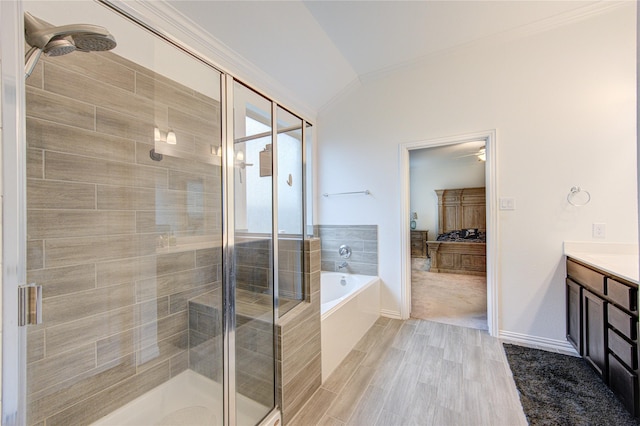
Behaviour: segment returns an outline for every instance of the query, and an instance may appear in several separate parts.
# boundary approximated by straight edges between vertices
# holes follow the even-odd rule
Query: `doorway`
[[[414,151],[430,148],[453,146],[462,146],[466,143],[473,142],[479,143],[484,142],[486,162],[484,168],[485,181],[486,243],[486,298],[487,328],[490,334],[494,336],[498,334],[497,293],[497,273],[496,258],[498,239],[497,218],[496,137],[495,129],[480,132],[429,140],[405,143],[399,146],[401,178],[401,207],[400,224],[402,231],[401,235],[402,283],[402,299],[401,314],[402,318],[410,318],[412,302],[411,276],[412,272],[411,249],[411,222],[412,218],[411,201],[411,172],[410,154]],[[436,240],[437,235],[430,233],[427,240]],[[428,261],[424,260],[421,266],[425,269]]]
[[[478,329],[487,330],[486,273],[485,140],[410,150],[410,174],[411,312],[411,317]]]

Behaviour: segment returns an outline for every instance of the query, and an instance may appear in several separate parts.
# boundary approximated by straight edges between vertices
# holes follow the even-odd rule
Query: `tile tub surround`
[[[95,52],[90,55],[75,54],[57,58],[42,57],[26,85],[28,281],[43,285],[43,324],[28,327],[27,423],[32,424],[44,421],[48,424],[88,424],[187,369],[189,331],[187,300],[220,286],[221,250],[214,245],[221,240],[220,213],[220,172],[209,146],[219,136],[219,103],[109,52]],[[170,126],[177,133],[178,143],[160,163],[150,159],[149,152],[154,146],[154,129],[156,125],[165,130]],[[177,241],[172,247],[158,247],[159,238],[171,230]]]
[[[321,255],[322,259],[321,270],[331,272],[338,271],[338,265],[345,261],[348,263],[348,267],[340,271],[348,273],[378,276],[378,225],[317,225],[317,235],[321,241]],[[351,247],[352,253],[350,259],[344,259],[339,256],[338,249],[343,243]]]

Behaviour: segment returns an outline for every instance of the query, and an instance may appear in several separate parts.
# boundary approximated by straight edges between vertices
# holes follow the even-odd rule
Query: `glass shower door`
[[[270,412],[275,403],[274,292],[274,254],[272,233],[274,216],[271,168],[272,161],[271,152],[273,146],[272,129],[272,102],[238,82],[233,83],[233,140],[230,149],[233,160],[234,218],[233,251],[233,287],[235,303],[235,383],[236,409],[238,424],[245,425],[256,424]]]
[[[222,230],[220,73],[97,3],[96,2],[25,2],[25,11],[54,26],[81,23],[105,26],[119,45],[110,52],[72,53],[57,57],[41,57],[26,83],[27,281],[43,286],[42,323],[20,328],[26,340],[26,424],[68,425],[75,424],[223,424]],[[272,344],[266,339],[267,354],[257,353],[272,358]],[[272,387],[272,377],[260,371],[265,383]],[[272,395],[264,403],[273,406]]]
[[[305,299],[303,219],[304,167],[303,120],[238,82],[234,82],[230,90],[233,98],[233,137],[227,142],[232,160],[234,206],[232,286],[236,310],[234,317],[235,325],[235,387],[238,424],[254,424],[260,421],[276,403],[277,390],[274,374],[277,355],[286,356],[276,352],[274,335],[277,319]]]

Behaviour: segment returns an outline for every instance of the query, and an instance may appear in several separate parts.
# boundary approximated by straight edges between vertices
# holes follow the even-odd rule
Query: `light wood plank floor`
[[[481,330],[416,319],[404,321],[380,318],[290,423],[291,426],[327,425],[392,426],[417,425],[469,425],[514,426],[527,425],[511,373],[500,341]]]

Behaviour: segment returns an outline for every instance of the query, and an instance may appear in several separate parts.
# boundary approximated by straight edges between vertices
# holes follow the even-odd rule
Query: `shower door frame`
[[[26,283],[26,157],[24,149],[26,145],[25,123],[26,111],[24,65],[24,37],[23,6],[21,1],[0,2],[0,58],[2,83],[0,140],[2,144],[2,282],[2,395],[1,423],[8,425],[24,424],[26,420],[26,367],[26,327],[18,327],[18,286]],[[233,82],[237,81],[270,100],[272,108],[272,139],[277,150],[277,108],[281,105],[271,97],[245,83],[220,67],[205,59],[187,45],[146,23],[143,14],[126,5],[116,5],[109,0],[96,1],[157,36],[220,73],[221,97],[221,123],[222,156],[221,173],[223,244],[223,305],[225,312],[223,323],[223,353],[224,425],[234,425],[236,420],[235,403],[235,307],[233,257],[234,253],[233,220],[234,207],[232,202],[234,162],[228,155],[233,155]],[[280,411],[277,395],[278,382],[276,373],[277,351],[276,331],[278,323],[277,249],[278,243],[276,155],[273,155],[273,224],[274,318],[274,409],[264,417],[270,419]],[[301,117],[302,171],[303,187],[301,212],[302,218],[302,239],[306,238],[308,222],[307,166],[307,126],[314,124]]]
[[[2,103],[1,125],[2,157],[2,318],[2,413],[1,420],[2,425],[20,425],[25,423],[26,369],[20,369],[22,352],[21,347],[26,347],[26,328],[18,326],[18,286],[26,282],[26,220],[20,220],[26,218],[26,156],[23,149],[25,144],[25,113],[24,34],[23,9],[21,2],[0,2],[0,51]]]

